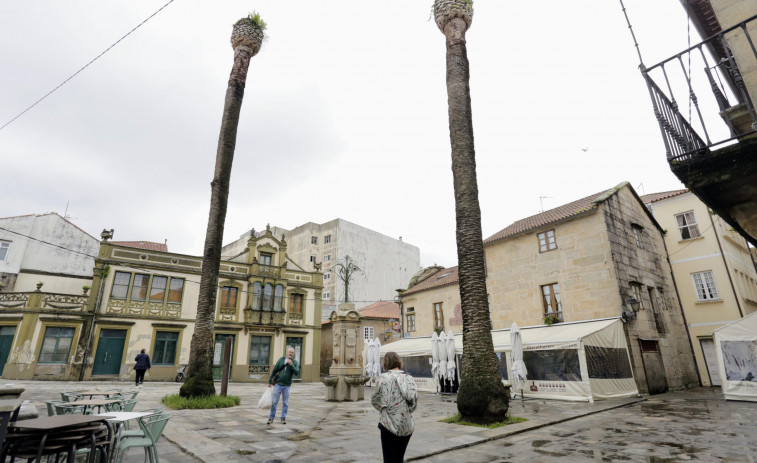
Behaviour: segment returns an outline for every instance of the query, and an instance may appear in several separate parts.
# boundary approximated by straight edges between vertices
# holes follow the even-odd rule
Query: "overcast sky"
[[[98,238],[102,228],[115,229],[115,240],[167,241],[170,252],[202,255],[212,178],[225,90],[234,55],[229,42],[232,23],[256,9],[268,24],[267,39],[258,55],[251,60],[239,127],[224,238],[226,244],[253,227],[260,230],[268,223],[286,228],[341,218],[420,247],[422,265],[456,266],[455,225],[447,109],[444,36],[429,19],[432,1],[235,1],[176,0],[49,97],[0,132],[0,217],[49,212],[67,213],[75,224]],[[598,0],[525,2],[477,0],[468,39],[474,130],[484,238],[523,218],[629,181],[640,194],[683,188],[667,167],[663,143],[638,66],[638,59],[618,1]],[[0,1],[0,126],[16,116],[165,4],[167,0]],[[624,0],[647,65],[687,48],[686,16],[678,0]]]

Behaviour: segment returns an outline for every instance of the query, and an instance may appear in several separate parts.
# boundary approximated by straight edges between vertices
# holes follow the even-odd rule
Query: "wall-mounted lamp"
[[[624,322],[626,322],[632,319],[636,318],[636,313],[639,309],[641,305],[640,301],[639,301],[634,298],[629,298],[626,302],[626,304],[631,310],[625,309],[622,311],[621,316]]]

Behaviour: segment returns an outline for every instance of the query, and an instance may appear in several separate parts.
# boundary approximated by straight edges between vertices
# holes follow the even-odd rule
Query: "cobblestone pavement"
[[[464,449],[448,452],[422,460],[435,463],[484,462],[512,462],[517,461],[540,462],[637,462],[652,463],[699,462],[726,462],[753,463],[757,457],[757,403],[725,402],[719,390],[702,388],[680,393],[670,393],[652,396],[642,402],[542,428]],[[513,412],[518,413],[516,403]]]
[[[725,402],[717,389],[702,388],[680,393],[671,393],[644,399],[612,399],[591,403],[535,400],[511,401],[511,415],[527,418],[526,422],[491,430],[440,423],[439,419],[456,414],[454,396],[421,392],[418,410],[414,413],[416,428],[406,455],[406,461],[459,462],[517,461],[549,462],[556,461],[632,461],[662,463],[683,461],[752,462],[757,449],[745,436],[757,436],[757,403]],[[172,416],[159,444],[160,460],[164,463],[193,462],[302,462],[381,462],[381,453],[376,411],[370,405],[371,388],[366,388],[366,401],[337,403],[324,401],[325,387],[319,383],[294,384],[292,388],[287,425],[266,425],[268,411],[255,407],[265,388],[262,384],[230,383],[228,394],[241,397],[242,405],[228,409],[204,410],[167,410]],[[131,384],[123,382],[58,382],[13,380],[14,385],[26,388],[21,398],[31,400],[41,413],[45,414],[44,400],[59,397],[59,391],[98,388],[129,388]],[[178,393],[179,385],[175,383],[146,383],[138,396],[137,410],[159,406],[162,396]],[[134,448],[125,456],[128,463],[144,461],[144,454]]]

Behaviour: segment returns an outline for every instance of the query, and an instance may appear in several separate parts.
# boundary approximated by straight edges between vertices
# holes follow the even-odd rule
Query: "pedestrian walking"
[[[151,369],[151,364],[149,355],[146,353],[146,349],[141,349],[141,352],[135,358],[136,363],[134,369],[136,372],[135,386],[141,388],[144,380],[145,373]]]
[[[383,361],[384,372],[380,376],[371,399],[373,407],[380,412],[379,425],[384,463],[403,462],[405,452],[414,429],[414,421],[412,415],[417,406],[417,389],[414,379],[403,371],[400,357],[394,352],[386,352]]]
[[[273,387],[272,398],[272,406],[267,424],[272,424],[274,420],[278,403],[280,398],[282,399],[281,424],[286,424],[286,418],[288,411],[288,403],[292,378],[300,373],[300,368],[298,362],[294,358],[295,352],[293,347],[287,347],[287,351],[286,356],[281,357],[277,362],[269,378],[269,388]]]

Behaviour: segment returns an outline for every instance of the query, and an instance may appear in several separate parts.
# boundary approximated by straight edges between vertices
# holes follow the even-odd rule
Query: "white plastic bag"
[[[258,403],[258,407],[264,409],[270,409],[272,405],[272,388],[268,387],[260,399]]]

